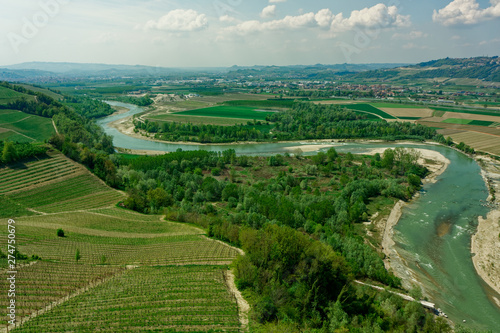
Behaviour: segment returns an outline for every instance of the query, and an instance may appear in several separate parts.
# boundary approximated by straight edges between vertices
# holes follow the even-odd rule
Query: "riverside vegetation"
[[[281,155],[266,157],[237,156],[231,149],[221,153],[201,151],[187,152],[182,151],[155,157],[144,157],[114,154],[111,140],[90,120],[79,115],[72,109],[48,97],[31,101],[14,101],[10,106],[52,117],[59,132],[50,139],[49,143],[74,161],[81,163],[110,186],[128,192],[121,205],[142,213],[164,213],[167,220],[192,223],[204,228],[210,236],[239,246],[247,253],[233,261],[237,284],[252,306],[251,327],[253,331],[364,332],[451,332],[449,324],[426,311],[417,303],[408,303],[397,296],[352,283],[355,278],[395,288],[401,288],[400,281],[384,268],[381,257],[365,238],[360,222],[367,221],[372,214],[400,199],[407,200],[418,190],[427,170],[417,164],[418,154],[411,150],[397,149],[370,157],[339,154],[333,149],[312,157]],[[60,215],[25,217],[49,224],[55,219],[61,222],[34,230],[20,249],[30,256],[67,263],[79,257],[75,265],[122,264],[137,262],[147,265],[174,265],[170,251],[160,250],[169,242],[179,242],[179,249],[184,247],[182,241],[190,241],[193,254],[182,252],[180,263],[195,263],[233,260],[235,253],[201,256],[196,251],[209,245],[198,238],[200,230],[186,225],[178,225],[186,239],[173,239],[160,233],[163,227],[178,228],[166,221],[164,227],[156,226],[145,216],[110,207],[96,207],[102,221],[88,222],[81,211],[72,211],[77,200],[57,209]],[[189,270],[145,267],[131,272],[92,271],[91,276],[104,282],[97,287],[36,318],[19,331],[36,331],[38,322],[61,331],[69,328],[56,319],[66,316],[75,317],[75,303],[89,304],[78,316],[77,322],[84,331],[97,302],[109,302],[115,312],[92,319],[104,330],[127,329],[132,325],[115,311],[126,306],[110,294],[114,282],[121,285],[127,278],[137,282],[143,274],[153,274],[151,290],[163,283],[157,270],[176,271],[183,276],[204,275],[201,279],[213,280],[216,276],[209,270]],[[348,110],[300,105],[280,115],[279,132],[290,139],[297,135],[320,135],[323,131],[351,133],[351,137],[395,137],[400,125],[406,138],[436,137],[436,133],[426,127],[364,121]],[[19,216],[49,212],[51,203],[41,202],[34,212],[24,197],[7,194],[1,199],[31,210],[20,211]],[[135,219],[156,230],[158,237],[134,235],[138,240],[121,239]],[[227,305],[228,312],[220,314],[209,328],[215,331],[224,329],[221,324],[234,325],[234,305]],[[178,321],[164,322],[145,321],[138,324],[151,327],[180,326],[187,314],[181,313]],[[314,120],[305,117],[309,109],[318,118],[327,117],[322,130],[308,126]],[[156,298],[147,294],[133,306],[155,304]],[[85,235],[76,237],[56,237],[61,224],[66,232]],[[51,244],[55,238],[66,251],[61,255]],[[133,244],[142,248],[134,254],[123,250]],[[103,229],[99,237],[90,235],[88,229]],[[145,294],[138,288],[127,293],[134,296]],[[106,280],[107,274],[118,274],[115,280]],[[293,112],[305,116],[295,122]],[[40,190],[40,197],[51,192],[47,183],[47,191]],[[17,144],[3,143],[4,147],[17,148]],[[147,318],[157,317],[150,307]],[[76,282],[66,295],[81,286]],[[112,222],[112,216],[128,216]],[[141,313],[128,306],[132,314]],[[187,298],[186,305],[196,307]],[[213,293],[206,298],[220,297]],[[197,293],[191,299],[201,299]],[[11,153],[17,149],[3,149]],[[34,149],[32,156],[40,154]],[[332,125],[340,122],[343,127]]]

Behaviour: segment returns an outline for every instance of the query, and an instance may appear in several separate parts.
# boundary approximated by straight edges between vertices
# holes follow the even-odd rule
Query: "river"
[[[488,195],[487,188],[480,174],[480,168],[474,160],[455,150],[440,146],[428,145],[406,144],[402,147],[415,148],[423,148],[437,151],[450,160],[451,164],[445,172],[439,176],[436,183],[424,185],[421,195],[406,206],[394,233],[397,251],[408,264],[408,276],[422,283],[426,295],[445,312],[454,323],[477,329],[487,329],[500,333],[500,310],[491,299],[500,296],[488,287],[476,273],[471,258],[471,236],[476,230],[479,216],[486,216],[488,209],[484,204]],[[170,152],[178,149],[220,151],[228,149],[235,149],[237,154],[253,154],[266,155],[286,152],[285,148],[312,143],[303,143],[299,142],[225,145],[191,145],[162,143],[130,137],[109,126],[111,122],[143,112],[142,108],[132,105],[110,101],[109,104],[130,109],[127,113],[111,116],[98,121],[108,134],[113,135],[115,146],[130,149],[163,151]],[[395,144],[377,143],[336,143],[335,147],[338,152],[362,153],[374,148],[395,147]]]

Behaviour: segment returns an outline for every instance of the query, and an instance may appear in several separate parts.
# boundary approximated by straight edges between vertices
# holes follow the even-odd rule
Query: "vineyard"
[[[51,119],[24,113],[20,111],[2,109],[0,112],[0,127],[1,139],[5,140],[6,139],[22,142],[43,141],[49,139],[51,135],[55,132]]]
[[[145,215],[119,208],[115,205],[126,197],[121,192],[111,189],[81,166],[61,155],[52,153],[45,158],[0,169],[0,202],[2,206],[2,217],[16,217],[16,249],[29,258],[41,258],[36,261],[18,260],[17,275],[17,332],[60,332],[75,331],[82,332],[99,330],[109,332],[146,330],[168,332],[184,331],[197,332],[240,332],[237,302],[226,285],[223,273],[238,254],[236,249],[205,237],[203,230],[188,225],[164,221],[161,216]],[[4,253],[8,242],[6,219],[2,219],[0,225],[0,248]],[[1,298],[0,331],[6,331],[7,298]],[[0,289],[6,291],[8,281],[4,278],[0,283]],[[64,236],[58,234],[59,228],[64,230]],[[7,263],[2,259],[2,266]]]
[[[0,169],[0,195],[6,195],[9,200],[17,205],[44,213],[55,213],[63,211],[72,211],[104,207],[116,204],[120,200],[124,198],[123,194],[108,187],[94,176],[90,174],[83,168],[61,155],[52,155],[54,156],[37,161]]]
[[[81,295],[75,297],[48,312],[29,321],[14,332],[96,332],[130,332],[134,331],[177,332],[240,332],[237,301],[225,286],[224,267],[214,266],[187,266],[185,267],[141,267],[129,270]]]
[[[94,266],[70,263],[55,263],[42,261],[38,261],[19,269],[16,278],[16,303],[17,315],[22,318],[35,314],[52,303],[70,295],[80,289],[96,283],[101,280],[108,278],[123,270],[123,268],[107,266]],[[8,300],[5,296],[0,299],[0,315],[2,319],[2,324],[5,325],[5,320],[7,313]],[[0,286],[1,290],[8,290],[8,279],[0,279]]]

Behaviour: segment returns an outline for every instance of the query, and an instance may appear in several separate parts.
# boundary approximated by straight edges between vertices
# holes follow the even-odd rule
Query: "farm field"
[[[450,136],[455,142],[463,142],[477,150],[489,153],[496,155],[500,155],[500,137],[498,136],[489,135],[484,133],[470,132],[456,132],[454,133],[450,133],[446,136]]]
[[[124,194],[108,187],[84,168],[58,153],[50,153],[47,157],[24,163],[19,163],[0,169],[0,204],[8,209],[2,209],[0,227],[0,248],[7,248],[7,217],[16,220],[16,249],[29,258],[40,258],[33,261],[18,260],[18,299],[18,320],[31,319],[15,330],[19,332],[65,332],[69,329],[80,332],[94,331],[97,326],[108,332],[151,329],[158,327],[162,331],[210,331],[238,332],[240,328],[237,304],[225,282],[223,273],[238,254],[238,250],[227,245],[207,238],[203,230],[189,225],[165,221],[161,216],[141,214],[116,207],[117,203],[125,198]],[[0,329],[6,327],[6,300],[1,300]],[[98,302],[100,317],[96,317],[95,306]],[[64,238],[57,234],[58,229],[64,229]],[[0,282],[2,289],[6,282]]]
[[[35,92],[39,92],[51,97],[57,100],[62,100],[64,97],[61,95],[50,90],[26,84],[19,84],[19,86],[21,86],[27,89]]]
[[[57,263],[42,261],[37,261],[30,265],[18,269],[16,288],[17,294],[16,300],[17,306],[17,315],[23,318],[31,315],[51,304],[75,292],[79,289],[95,283],[100,280],[108,278],[122,271],[124,268],[108,266],[97,266],[69,263]],[[3,321],[7,314],[7,298],[3,297],[0,300],[0,315]],[[8,290],[7,279],[0,279],[0,286],[1,290]]]
[[[4,195],[8,200],[25,209],[43,213],[53,213],[103,207],[115,204],[125,196],[120,192],[109,188],[94,176],[88,173],[83,167],[78,165],[61,155],[56,155],[42,160],[0,169],[0,195]]]
[[[190,123],[196,125],[203,125],[207,124],[223,126],[230,126],[242,124],[247,122],[249,120],[234,118],[213,117],[197,116],[184,116],[178,113],[174,114],[168,114],[147,116],[146,118],[153,121],[162,122],[169,122]]]
[[[0,110],[0,132],[2,135],[1,140],[9,139],[15,141],[25,142],[42,141],[49,139],[55,132],[51,119],[29,114],[14,110]]]
[[[257,111],[257,108],[253,107],[237,106],[217,106],[213,107],[193,110],[176,113],[176,115],[187,116],[197,116],[214,117],[231,118],[251,120],[258,120],[265,121],[267,115],[271,114],[272,112],[261,111]]]
[[[414,107],[408,108],[404,107],[400,108],[390,107],[392,108],[379,108],[383,111],[395,117],[402,119],[418,119],[428,117],[432,117],[433,113],[433,110],[426,108],[412,108]]]
[[[31,320],[15,332],[124,332],[141,331],[172,332],[240,332],[237,301],[225,286],[224,268],[219,266],[190,266],[188,267],[142,267],[131,269],[81,295],[75,297],[52,310]]]
[[[28,99],[33,99],[33,97],[4,87],[0,86],[0,105],[6,105],[10,102],[14,101],[22,97],[24,97]]]

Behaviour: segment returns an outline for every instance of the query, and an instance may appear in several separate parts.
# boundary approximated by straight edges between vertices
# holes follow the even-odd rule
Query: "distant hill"
[[[168,68],[162,67],[96,64],[54,62],[29,62],[13,65],[0,67],[0,80],[25,82],[50,81],[58,81],[67,79],[84,78],[101,79],[105,78],[128,77],[157,77],[182,75],[184,73],[192,75],[198,75],[203,74],[220,76],[227,75],[231,78],[256,74],[262,77],[275,78],[330,79],[334,74],[354,73],[384,68],[394,68],[407,65],[408,64],[350,64],[324,65],[320,64],[308,66],[262,66],[242,67],[238,66],[228,67],[200,68]]]
[[[355,79],[396,81],[407,80],[430,79],[438,79],[442,78],[449,79],[475,79],[490,82],[500,82],[500,58],[496,57],[453,58],[448,58],[424,62],[419,64],[390,69],[381,69],[353,74],[348,74],[347,77]]]
[[[356,73],[380,69],[391,69],[407,65],[409,64],[391,63],[377,64],[345,64],[325,65],[321,64],[311,65],[279,66],[261,66],[243,67],[235,66],[231,67],[228,76],[231,78],[236,78],[244,76],[257,76],[270,79],[281,79],[285,78],[292,79],[330,80],[339,75],[355,74]]]

